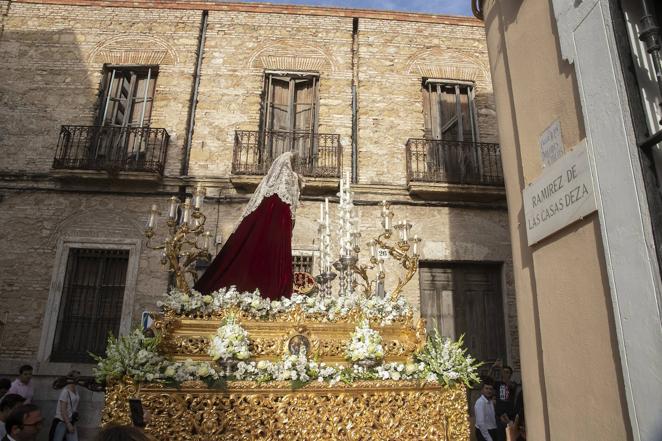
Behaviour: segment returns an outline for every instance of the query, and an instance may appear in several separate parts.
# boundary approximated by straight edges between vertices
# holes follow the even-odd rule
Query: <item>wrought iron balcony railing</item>
[[[80,126],[67,125],[61,127],[57,149],[52,168],[61,169],[123,171],[153,172],[163,175],[165,164],[169,135],[164,128],[135,127]]]
[[[475,185],[504,186],[500,149],[500,144],[473,142],[442,140],[418,139],[411,138],[406,142],[408,182],[428,182]]]
[[[284,152],[291,151],[299,153],[294,167],[297,172],[308,177],[316,177],[335,178],[340,177],[342,154],[339,134],[325,134],[306,132],[269,131],[253,131],[237,130],[235,136],[232,173],[242,175],[261,175],[266,174],[274,159]]]

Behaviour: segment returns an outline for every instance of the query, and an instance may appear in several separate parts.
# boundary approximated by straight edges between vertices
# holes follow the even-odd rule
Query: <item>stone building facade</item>
[[[0,5],[0,119],[2,154],[0,161],[0,241],[3,251],[0,261],[0,374],[10,376],[25,362],[35,365],[38,399],[48,414],[56,393],[48,388],[51,380],[74,366],[89,374],[92,364],[68,359],[67,352],[54,349],[74,313],[65,310],[76,303],[68,293],[78,264],[121,269],[112,284],[87,280],[104,306],[103,288],[114,292],[113,305],[94,309],[113,331],[126,332],[139,324],[143,311],[152,311],[169,284],[158,254],[145,246],[143,230],[152,203],[165,210],[168,197],[189,194],[199,183],[208,189],[204,211],[219,251],[270,160],[264,149],[301,149],[306,183],[293,236],[294,254],[311,257],[315,273],[319,203],[327,196],[334,205],[340,174],[351,176],[364,239],[377,234],[381,200],[391,201],[398,220],[412,221],[412,233],[423,237],[420,276],[412,280],[405,293],[423,317],[436,318],[446,336],[466,332],[468,345],[519,367],[519,358],[510,243],[487,52],[482,22],[468,18],[358,10],[180,1],[97,2],[89,0],[1,0]],[[103,395],[86,393],[87,409],[100,409]],[[95,426],[98,411],[83,412],[82,428]],[[388,264],[387,285],[395,280],[396,269]]]

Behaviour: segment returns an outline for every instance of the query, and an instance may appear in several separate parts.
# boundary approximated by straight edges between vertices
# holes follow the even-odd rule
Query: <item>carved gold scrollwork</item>
[[[466,413],[467,405],[465,388],[460,386],[448,388],[435,385],[420,385],[414,382],[375,381],[333,385],[313,383],[293,392],[286,382],[270,383],[268,387],[251,382],[231,382],[227,390],[211,390],[201,385],[182,384],[178,390],[146,385],[138,388],[134,385],[119,383],[107,388],[103,424],[113,422],[128,423],[128,398],[138,396],[152,416],[152,421],[145,430],[160,440],[207,441],[222,440],[291,440],[295,441],[350,440],[422,440],[465,441],[469,439],[469,425]]]

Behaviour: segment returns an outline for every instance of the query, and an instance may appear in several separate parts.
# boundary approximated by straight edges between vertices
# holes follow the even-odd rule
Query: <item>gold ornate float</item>
[[[382,224],[385,232],[370,243],[370,265],[358,264],[358,232],[353,230],[351,221],[352,201],[348,183],[340,186],[341,248],[343,252],[335,263],[330,257],[328,200],[321,208],[320,231],[321,274],[315,278],[305,273],[295,276],[295,300],[282,309],[283,301],[270,303],[255,293],[230,294],[233,304],[227,302],[229,290],[203,295],[190,289],[187,277],[194,277],[193,262],[199,257],[208,258],[209,235],[204,232],[204,217],[200,212],[205,191],[197,188],[193,200],[184,201],[181,222],[177,220],[177,201],[172,199],[168,212],[169,235],[162,246],[152,247],[164,250],[163,262],[175,277],[178,291],[168,294],[162,314],[156,315],[152,330],[158,335],[157,344],[138,363],[145,367],[150,356],[162,361],[158,375],[147,376],[137,367],[128,369],[118,355],[142,352],[141,347],[127,343],[123,351],[108,351],[107,358],[117,357],[104,366],[101,357],[97,374],[108,379],[102,423],[130,423],[128,399],[139,398],[152,418],[145,430],[161,441],[268,440],[419,440],[466,441],[470,437],[465,384],[476,381],[474,361],[463,364],[464,376],[445,377],[435,358],[444,351],[441,340],[426,339],[425,324],[420,320],[415,322],[411,309],[400,295],[402,288],[414,275],[418,267],[418,237],[409,238],[410,224],[406,221],[391,226],[392,213],[387,202],[382,203]],[[254,370],[287,362],[288,357],[301,359],[318,367],[318,375],[299,383],[279,380],[292,377],[274,375],[262,382],[248,381],[237,373],[251,362]],[[224,359],[224,369],[217,371],[209,351],[229,322],[244,335],[242,345],[250,359],[245,362]],[[377,365],[360,363],[377,361],[365,358],[349,363],[349,342],[359,335],[360,328],[377,336],[381,355]],[[393,258],[406,272],[389,296],[384,288],[384,258]],[[341,302],[352,298],[354,303],[343,303],[342,314],[320,312],[315,302]],[[172,373],[183,366],[206,371],[190,379],[174,382]],[[153,239],[158,210],[153,206],[146,232],[148,239]],[[338,269],[339,295],[332,297],[333,268]],[[374,312],[384,305],[391,311],[399,310],[385,321],[385,315]],[[399,240],[392,245],[388,243],[393,229],[399,231]],[[140,382],[125,376],[130,372],[139,373]],[[321,375],[322,366],[332,371],[333,377]],[[269,310],[252,309],[253,301]],[[209,369],[219,374],[209,382]],[[457,347],[461,358],[465,355],[460,342]],[[197,243],[201,234],[206,238],[202,246]],[[367,272],[376,270],[378,275],[372,279]],[[223,346],[230,339],[220,339]]]

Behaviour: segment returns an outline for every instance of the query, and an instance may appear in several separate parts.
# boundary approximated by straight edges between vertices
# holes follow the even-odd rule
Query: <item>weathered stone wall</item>
[[[195,131],[190,161],[191,175],[226,177],[230,174],[235,130],[259,130],[261,93],[264,89],[264,70],[315,72],[319,74],[319,132],[340,134],[346,162],[350,160],[351,132],[351,68],[352,18],[344,18],[237,12],[220,12],[210,11],[204,56]]]
[[[405,146],[408,138],[422,138],[424,134],[424,121],[421,83],[424,78],[473,81],[475,85],[480,140],[486,142],[496,142],[496,122],[489,69],[483,29],[479,27],[364,19],[359,21],[358,46],[359,169],[359,182],[406,185]]]
[[[3,24],[4,28],[0,45],[0,59],[7,60],[0,64],[0,126],[3,130],[3,155],[0,161],[0,170],[7,172],[45,173],[49,171],[54,157],[61,125],[93,125],[96,119],[104,64],[159,64],[151,126],[166,129],[171,136],[166,173],[177,175],[179,171],[191,90],[191,80],[195,62],[201,12],[160,9],[81,7],[12,3]]]

